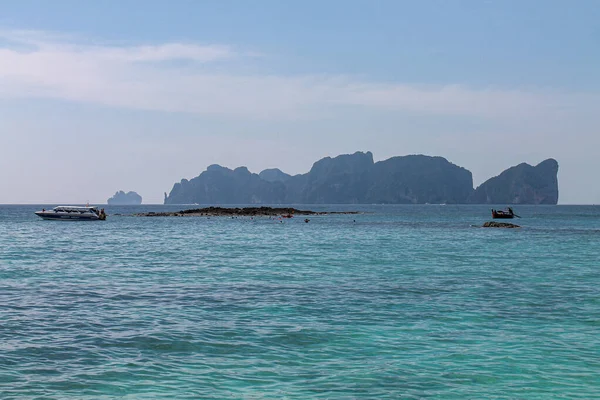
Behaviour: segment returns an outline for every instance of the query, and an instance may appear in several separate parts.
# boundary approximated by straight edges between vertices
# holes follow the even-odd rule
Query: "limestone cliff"
[[[534,166],[524,163],[512,167],[504,171],[499,175],[488,180],[478,187],[468,198],[468,202],[474,204],[557,204],[558,200],[558,181],[557,177],[558,167],[558,162],[553,159],[548,159]]]
[[[316,162],[308,173],[299,175],[291,176],[277,170],[265,170],[259,175],[250,173],[244,166],[233,170],[216,165],[211,166],[197,177],[190,180],[183,179],[180,183],[176,183],[165,200],[165,204],[268,204],[295,203],[299,204],[400,203],[418,204],[429,203],[464,203],[473,190],[472,177],[471,172],[453,164],[441,157],[433,157],[422,155],[413,155],[393,158],[375,163],[371,152],[357,152],[352,154],[324,158]]]

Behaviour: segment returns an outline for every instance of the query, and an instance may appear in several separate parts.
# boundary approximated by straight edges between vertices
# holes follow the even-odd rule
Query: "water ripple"
[[[463,208],[459,218],[455,207],[370,207],[360,216],[317,216],[308,224],[293,220],[281,224],[269,219],[139,218],[111,216],[105,224],[51,223],[37,220],[22,208],[0,207],[0,398],[41,398],[383,398],[529,398],[600,398],[600,334],[599,210],[587,208],[552,208],[561,224],[557,229],[534,207],[521,222],[527,228],[517,232],[469,229],[485,208]]]

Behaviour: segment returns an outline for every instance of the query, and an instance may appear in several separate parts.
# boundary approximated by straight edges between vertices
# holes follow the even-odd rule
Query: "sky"
[[[233,168],[246,165],[253,173],[275,166],[290,174],[306,173],[319,158],[358,151],[373,151],[375,161],[408,154],[440,155],[472,172],[475,186],[522,161],[534,165],[551,156],[559,161],[559,204],[600,204],[600,9],[596,0],[413,1],[395,0],[360,1],[196,0],[105,0],[101,2],[10,0],[0,2],[0,204],[103,203],[118,190],[137,191],[147,204],[162,203],[164,193],[183,178],[192,179],[214,163]]]

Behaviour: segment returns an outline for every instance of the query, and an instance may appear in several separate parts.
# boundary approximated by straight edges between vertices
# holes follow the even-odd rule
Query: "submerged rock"
[[[488,221],[490,222],[485,222],[482,227],[502,228],[520,228],[520,226],[515,224],[502,222]]]

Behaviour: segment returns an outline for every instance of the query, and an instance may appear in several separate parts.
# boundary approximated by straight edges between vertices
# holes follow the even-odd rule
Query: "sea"
[[[357,211],[361,214],[337,214],[283,219],[264,217],[134,217],[135,212],[178,210],[193,206],[105,206],[108,220],[91,222],[43,221],[33,212],[54,205],[0,205],[0,399],[8,399],[480,399],[600,399],[600,206],[513,206],[519,229],[480,228],[491,217],[490,208],[507,206],[427,205],[298,205],[294,207],[322,211]]]

